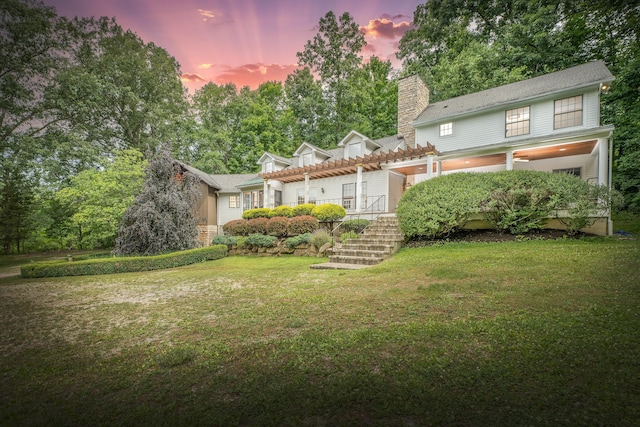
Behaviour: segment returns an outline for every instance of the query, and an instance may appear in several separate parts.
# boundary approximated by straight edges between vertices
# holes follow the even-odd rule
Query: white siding
[[[497,144],[524,139],[537,138],[581,128],[593,128],[599,126],[599,91],[591,91],[583,94],[583,125],[574,127],[556,130],[553,129],[554,113],[554,100],[581,94],[581,92],[564,94],[540,100],[524,102],[507,106],[503,108],[457,119],[446,119],[439,122],[416,128],[416,140],[419,145],[424,145],[428,142],[435,146],[440,152],[447,152]],[[505,111],[513,108],[530,106],[530,134],[513,137],[505,138]],[[439,136],[439,123],[453,122],[453,135]]]
[[[232,220],[241,219],[242,217],[242,212],[243,212],[241,207],[235,208],[229,208],[229,202],[231,194],[226,193],[224,194],[220,194],[218,200],[218,225],[221,226]],[[237,194],[241,197],[240,193]]]

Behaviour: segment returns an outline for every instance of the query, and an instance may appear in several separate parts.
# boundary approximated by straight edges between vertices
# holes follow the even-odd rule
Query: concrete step
[[[342,248],[338,254],[338,255],[343,256],[357,256],[365,258],[372,258],[381,257],[383,258],[391,254],[391,250],[385,251],[386,250],[380,251],[371,250],[353,249],[348,249]]]
[[[333,263],[357,264],[360,265],[374,265],[379,263],[385,259],[381,257],[371,257],[365,258],[354,256],[333,255],[329,257],[329,261]]]
[[[343,244],[339,250],[341,251],[345,249],[351,250],[372,251],[376,251],[388,253],[392,251],[395,246],[389,245],[379,244],[375,244],[371,245],[363,244],[358,243],[356,239],[355,239]]]

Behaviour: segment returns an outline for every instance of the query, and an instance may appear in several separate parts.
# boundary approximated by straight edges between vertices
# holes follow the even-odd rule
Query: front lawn
[[[390,260],[372,268],[356,271],[311,270],[309,265],[322,259],[297,257],[231,257],[170,270],[100,276],[35,279],[0,276],[0,397],[0,425],[511,425],[636,425],[640,412],[640,241],[593,238],[581,240],[492,243],[461,243],[401,250]]]

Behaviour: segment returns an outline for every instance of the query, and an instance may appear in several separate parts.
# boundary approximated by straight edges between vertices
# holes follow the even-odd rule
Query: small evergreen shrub
[[[257,218],[269,218],[271,210],[272,209],[266,208],[255,208],[253,209],[249,209],[244,211],[242,215],[242,218],[247,220]]]
[[[303,243],[311,243],[312,235],[311,233],[306,233],[291,237],[285,240],[285,245],[290,249],[292,249]]]
[[[350,220],[347,220],[342,223],[340,229],[346,232],[350,232],[350,231],[354,232],[358,234],[362,233],[366,227],[370,224],[370,221],[365,219],[354,219]]]
[[[311,242],[317,249],[319,249],[325,244],[331,241],[331,237],[329,233],[325,230],[317,230],[312,233]]]
[[[293,216],[302,216],[311,215],[312,210],[316,207],[316,205],[311,203],[306,203],[308,204],[302,204],[295,206],[292,210]]]
[[[288,235],[293,236],[307,233],[311,233],[319,228],[318,220],[314,217],[306,215],[291,218],[287,231]]]
[[[248,220],[247,226],[249,234],[266,234],[267,232],[266,227],[269,219],[262,217],[253,218]]]
[[[289,219],[285,217],[274,217],[269,220],[266,225],[266,230],[267,234],[273,236],[278,237],[282,237],[286,236],[289,223]]]
[[[23,278],[60,277],[67,276],[94,275],[120,273],[149,271],[169,268],[173,268],[205,261],[219,259],[225,257],[227,253],[227,245],[215,245],[206,247],[152,256],[121,257],[104,259],[94,259],[83,261],[75,261],[71,262],[63,261],[34,263],[21,267],[21,274]]]
[[[269,214],[270,218],[277,217],[285,217],[290,218],[294,216],[293,213],[293,209],[288,206],[282,205],[272,209]]]
[[[346,216],[346,212],[345,208],[341,206],[336,204],[327,203],[316,206],[312,211],[311,215],[316,218],[321,222],[333,222],[342,218]]]
[[[234,220],[230,221],[223,226],[224,233],[227,235],[238,236],[245,236],[249,234],[248,220],[242,219]]]
[[[216,244],[233,245],[237,243],[237,238],[236,236],[216,235],[212,240],[212,244],[214,245]]]
[[[341,243],[345,243],[350,239],[355,239],[359,238],[359,234],[353,231],[347,231],[349,232],[345,232],[340,235],[340,239]]]
[[[278,239],[273,236],[269,236],[261,234],[251,234],[247,236],[244,243],[247,245],[252,246],[262,247],[266,248],[274,246]]]

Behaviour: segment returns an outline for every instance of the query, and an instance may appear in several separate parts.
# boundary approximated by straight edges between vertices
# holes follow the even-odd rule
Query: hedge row
[[[227,245],[216,245],[212,246],[154,256],[125,257],[67,262],[63,261],[35,263],[21,267],[21,274],[23,278],[60,277],[67,276],[93,275],[147,271],[178,267],[205,261],[219,259],[225,257],[227,253]]]
[[[277,237],[293,236],[312,232],[319,228],[319,224],[317,219],[311,216],[306,215],[304,216],[298,216],[291,218],[284,217],[262,218],[258,218],[235,220],[229,222],[223,226],[224,233],[228,235],[237,236],[248,236],[254,234],[262,234]]]
[[[497,230],[517,234],[544,228],[549,218],[558,218],[567,228],[569,235],[593,223],[593,218],[615,205],[616,195],[611,193],[605,186],[592,185],[575,176],[545,172],[520,170],[489,173],[459,173],[438,177],[415,185],[403,194],[396,212],[402,232],[408,237],[440,238],[463,228],[473,215],[478,214]]]

